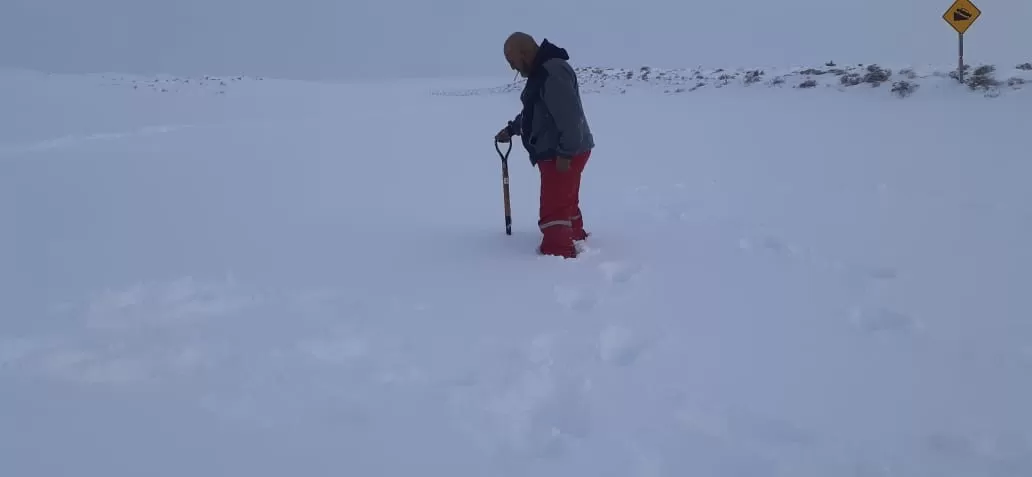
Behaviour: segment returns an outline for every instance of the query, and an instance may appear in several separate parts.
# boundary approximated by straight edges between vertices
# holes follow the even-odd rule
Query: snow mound
[[[72,87],[78,89],[89,87],[113,90],[129,90],[143,94],[186,95],[199,95],[204,96],[229,94],[245,85],[250,85],[265,81],[264,77],[243,75],[223,76],[217,75],[181,76],[166,74],[150,75],[107,73],[61,74],[19,69],[0,68],[0,86],[10,90],[31,85],[37,87],[43,84],[67,88]]]
[[[264,81],[263,77],[235,76],[219,76],[205,75],[197,77],[183,77],[168,75],[151,76],[153,77],[109,74],[96,75],[97,84],[114,87],[123,87],[144,92],[157,93],[204,93],[220,95],[227,94],[234,84],[257,81]]]
[[[876,64],[838,65],[833,61],[817,67],[710,69],[700,67],[668,69],[645,66],[637,68],[575,67],[584,94],[624,94],[638,90],[644,90],[666,94],[677,94],[697,91],[701,89],[733,89],[737,87],[759,87],[805,89],[832,89],[846,92],[862,85],[877,88],[887,85],[883,90],[898,97],[907,97],[922,88],[939,88],[957,85],[956,68],[938,67],[916,67],[888,68]],[[1028,81],[1032,81],[1032,65],[1024,63],[1014,67],[1000,69],[992,65],[982,65],[972,69],[970,65],[965,65],[965,83],[969,91],[981,92],[992,98],[1006,91],[1020,90]],[[525,83],[521,80],[509,84],[480,88],[435,90],[432,94],[444,96],[470,96],[519,92]]]

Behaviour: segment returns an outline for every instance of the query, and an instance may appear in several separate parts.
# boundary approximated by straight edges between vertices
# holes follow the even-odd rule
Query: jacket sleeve
[[[516,136],[520,135],[520,124],[522,113],[518,113],[513,120],[508,122],[507,127],[507,132],[512,136]]]
[[[579,137],[579,131],[584,120],[584,114],[578,96],[576,85],[576,77],[572,70],[564,62],[556,65],[548,65],[548,74],[542,88],[542,100],[553,117],[558,133],[558,153],[560,157],[571,157]]]

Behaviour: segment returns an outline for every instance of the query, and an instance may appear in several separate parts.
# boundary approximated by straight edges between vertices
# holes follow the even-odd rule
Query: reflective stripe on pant
[[[539,224],[539,227],[542,231],[550,227],[559,226],[572,227],[573,224],[571,220],[555,220],[543,224]]]
[[[581,176],[590,155],[589,151],[573,157],[568,170],[560,172],[557,168],[556,160],[540,161],[538,165],[541,177],[541,186],[539,220],[538,224],[543,234],[541,249],[542,253],[552,255],[575,256],[573,241],[575,236],[581,233],[581,225],[579,203],[579,191]]]

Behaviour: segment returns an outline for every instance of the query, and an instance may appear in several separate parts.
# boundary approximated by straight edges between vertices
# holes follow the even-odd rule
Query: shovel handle
[[[495,147],[501,159],[502,165],[502,175],[503,197],[505,220],[506,235],[512,235],[511,224],[512,224],[511,213],[511,209],[509,189],[509,178],[507,160],[512,147],[511,139],[508,144],[508,149],[503,153],[499,145],[499,141],[495,141]]]
[[[495,144],[495,148],[500,157],[503,162],[507,162],[508,157],[512,149],[512,143],[511,138],[507,143],[509,148],[503,153],[499,145],[500,144],[496,139]]]

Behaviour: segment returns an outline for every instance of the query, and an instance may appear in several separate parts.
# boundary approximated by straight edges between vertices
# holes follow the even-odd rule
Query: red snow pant
[[[572,157],[569,169],[562,171],[557,170],[557,160],[538,161],[538,167],[541,178],[540,205],[538,225],[543,235],[539,250],[541,254],[573,258],[577,255],[574,240],[583,240],[589,235],[585,232],[579,202],[579,192],[582,174],[590,155],[590,150]]]

